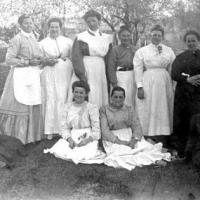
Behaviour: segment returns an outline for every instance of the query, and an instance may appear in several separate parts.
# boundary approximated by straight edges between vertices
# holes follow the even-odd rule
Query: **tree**
[[[163,16],[162,12],[168,10],[166,9],[171,9],[170,5],[171,5],[169,1],[161,0],[108,0],[83,0],[80,6],[80,10],[86,10],[90,8],[93,9],[97,10],[102,14],[102,18],[105,23],[110,27],[112,31],[116,31],[116,29],[120,24],[124,24],[132,30],[134,37],[133,39],[135,44],[137,41],[139,36],[139,32],[143,33],[145,30],[146,26],[147,26],[153,22],[157,21],[162,14]],[[75,4],[78,0],[72,0]]]

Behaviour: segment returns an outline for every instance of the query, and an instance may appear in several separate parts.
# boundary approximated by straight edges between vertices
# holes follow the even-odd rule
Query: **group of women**
[[[49,152],[63,159],[70,159],[77,163],[103,163],[115,167],[122,167],[131,170],[136,166],[147,165],[160,160],[170,160],[170,154],[163,151],[160,141],[165,142],[167,137],[173,133],[174,148],[178,150],[180,154],[184,152],[191,129],[191,124],[197,122],[199,110],[198,103],[200,99],[199,89],[200,81],[200,54],[198,48],[199,34],[195,31],[188,31],[185,35],[184,39],[189,49],[176,57],[172,49],[162,43],[164,36],[164,29],[159,25],[155,25],[151,30],[151,44],[136,50],[131,43],[131,32],[126,26],[122,26],[118,33],[119,45],[111,47],[112,39],[108,34],[103,33],[99,30],[101,15],[93,10],[89,10],[83,17],[89,29],[77,35],[74,41],[61,35],[62,23],[59,18],[51,18],[48,23],[49,33],[47,37],[38,43],[33,32],[33,23],[31,17],[23,14],[18,21],[22,31],[11,40],[6,57],[6,61],[11,67],[0,102],[0,133],[16,137],[24,143],[34,142],[40,140],[46,135],[49,140],[57,133],[62,136],[52,148],[44,150],[45,153]],[[174,90],[172,78],[177,82],[174,102]],[[101,138],[103,150],[98,146]]]

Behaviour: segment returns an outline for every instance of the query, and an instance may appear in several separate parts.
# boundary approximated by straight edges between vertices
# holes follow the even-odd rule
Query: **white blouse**
[[[136,83],[138,88],[141,87],[143,87],[143,75],[144,71],[151,69],[159,69],[157,68],[166,69],[170,74],[172,62],[175,58],[175,55],[172,49],[169,47],[163,44],[155,45],[151,43],[151,44],[148,45],[137,50],[133,59],[134,68],[135,74]]]
[[[101,139],[100,138],[100,128],[99,115],[99,111],[97,106],[88,102],[84,102],[84,103],[80,105],[76,104],[73,102],[66,104],[64,110],[61,122],[61,135],[66,139],[71,136],[71,133],[72,129],[78,129],[91,128],[91,137],[95,140]]]
[[[110,35],[103,33],[96,34],[92,33],[92,34],[87,31],[85,31],[77,35],[77,39],[80,41],[86,42],[88,44],[89,48],[90,56],[98,56],[103,57],[107,54],[109,47],[109,45],[112,41],[112,37]]]

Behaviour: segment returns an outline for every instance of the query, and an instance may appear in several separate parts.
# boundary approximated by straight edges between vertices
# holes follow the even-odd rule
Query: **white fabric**
[[[51,149],[48,149],[44,150],[44,153],[49,153],[53,154],[57,157],[62,159],[67,160],[71,159],[75,164],[82,163],[86,163],[90,164],[95,163],[99,164],[104,162],[105,154],[99,150],[98,149],[98,141],[95,141],[91,142],[84,146],[80,147],[76,147],[72,149],[69,147],[69,143],[64,139],[60,139]],[[75,141],[79,143],[90,135],[90,129],[77,129],[71,131],[71,136],[74,140]]]
[[[69,58],[71,51],[72,43],[71,39],[65,38],[64,36],[60,36],[55,40],[48,37],[40,42],[40,46],[45,57],[52,58],[56,58],[60,57],[57,63],[53,66],[46,66],[43,71],[41,75],[42,88],[43,98],[42,97],[43,112],[45,127],[45,134],[51,134],[60,132],[60,124],[63,107],[66,100],[68,96],[69,87],[73,70],[72,64]],[[65,58],[65,61],[60,58]]]
[[[14,94],[17,101],[23,104],[28,105],[36,105],[41,104],[41,94],[40,75],[40,71],[39,67],[33,66],[35,67],[31,67],[15,68],[14,70],[13,79],[14,83],[13,84],[14,90]]]
[[[118,71],[116,72],[118,83],[117,81],[117,85],[125,89],[126,96],[125,101],[126,104],[131,105],[134,107],[135,107],[136,88],[135,80],[134,71]]]
[[[148,142],[143,138],[142,140],[137,142],[135,147],[133,150],[131,147],[123,145],[115,144],[107,141],[103,141],[104,148],[107,154],[107,156],[104,161],[105,164],[112,167],[117,168],[124,168],[128,170],[132,170],[137,166],[149,165],[155,163],[156,161],[164,159],[165,160],[170,161],[170,157],[171,157],[170,153],[162,153],[162,144],[160,143],[153,145]],[[122,129],[114,131],[112,131],[115,135],[119,137],[119,139],[127,141],[130,141],[132,134],[132,132],[130,128],[126,129]]]
[[[151,44],[150,45],[143,47],[137,51],[133,60],[137,87],[143,86],[144,92],[144,99],[140,99],[136,97],[136,107],[142,127],[144,135],[154,136],[155,135],[170,135],[172,129],[173,109],[173,90],[171,76],[170,78],[171,65],[175,57],[172,49],[162,44],[162,52],[160,53],[155,45]]]
[[[78,34],[77,39],[81,41],[83,41],[87,43],[89,47],[90,56],[85,56],[83,57],[83,61],[89,86],[90,86],[89,101],[90,102],[99,106],[100,107],[107,104],[108,102],[108,92],[106,75],[105,68],[104,56],[107,54],[112,38],[111,36],[103,33],[101,35],[95,36],[92,35],[87,32],[89,31],[85,31],[85,32]],[[74,75],[72,79],[72,82],[78,79],[75,75]],[[69,101],[73,100],[72,99],[72,95],[70,91],[71,97],[70,95]]]

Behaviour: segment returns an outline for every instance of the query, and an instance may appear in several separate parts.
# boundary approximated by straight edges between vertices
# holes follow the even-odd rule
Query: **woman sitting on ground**
[[[43,151],[46,153],[48,152],[53,154],[57,157],[64,159],[70,159],[77,164],[81,162],[84,163],[100,163],[104,161],[98,158],[105,155],[100,151],[98,149],[98,141],[100,138],[100,129],[99,114],[98,107],[84,100],[87,98],[87,97],[90,90],[89,85],[85,82],[81,81],[77,81],[72,84],[73,98],[74,101],[69,103],[65,106],[61,123],[61,133],[62,138],[50,149]]]
[[[142,130],[136,113],[132,107],[124,104],[125,98],[125,90],[119,86],[113,88],[111,95],[110,104],[105,106],[100,109],[100,119],[102,135],[103,145],[106,152],[107,156],[104,162],[106,165],[114,167],[122,167],[132,171],[136,166],[149,165],[163,159],[168,160],[170,159],[170,153],[162,153],[162,144],[160,143],[154,145],[148,142],[143,138],[142,134]]]

